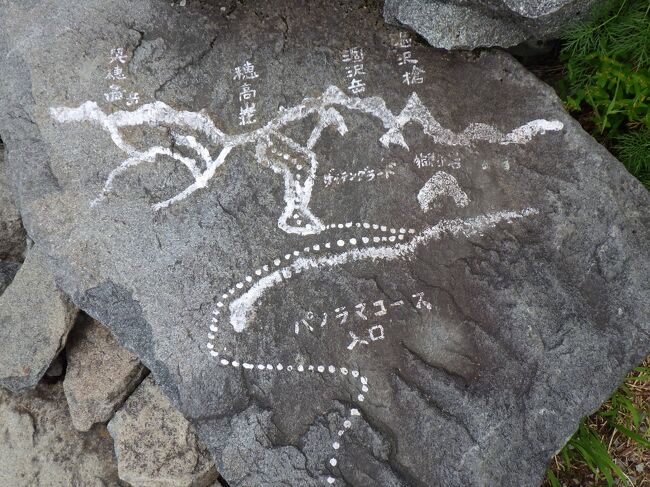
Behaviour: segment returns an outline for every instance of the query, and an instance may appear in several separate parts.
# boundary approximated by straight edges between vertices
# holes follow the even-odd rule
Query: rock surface
[[[3,346],[3,351],[0,355],[0,386],[16,391],[36,385],[65,344],[66,337],[74,322],[76,310],[57,287],[52,273],[46,262],[46,257],[37,245],[29,250],[24,263],[19,269],[12,282],[0,297],[0,342]]]
[[[6,172],[4,160],[4,146],[0,140],[0,293],[2,292],[3,274],[2,261],[7,261],[14,263],[23,261],[26,248],[26,235],[22,225],[21,219],[12,197],[12,193]]]
[[[81,431],[87,431],[95,424],[109,421],[114,413],[145,376],[147,370],[132,353],[118,345],[111,332],[98,322],[86,316],[81,318],[71,333],[66,346],[67,364],[64,388],[74,426]]]
[[[72,427],[61,383],[47,385],[42,383],[35,390],[16,395],[0,390],[0,485],[10,487],[69,487],[73,486],[96,487],[115,487],[121,485],[117,476],[117,466],[113,454],[111,437],[103,426],[86,433],[79,433]]]
[[[16,262],[6,261],[0,261],[0,293],[1,295],[13,280],[20,267],[20,264]]]
[[[199,441],[193,428],[183,416],[178,412],[155,384],[151,378],[146,378],[107,425],[114,440],[120,478],[134,486],[143,487],[205,487],[214,485],[218,475],[214,464],[206,447]]]
[[[447,49],[470,49],[495,46],[510,47],[526,41],[548,39],[557,37],[573,23],[586,15],[596,0],[402,0],[385,0],[384,17],[390,23],[410,28],[426,39],[432,46]]]
[[[110,328],[121,344],[138,354],[164,392],[194,426],[215,457],[218,470],[232,487],[539,485],[549,458],[573,432],[580,418],[597,407],[649,350],[649,197],[647,191],[566,114],[554,93],[503,52],[470,54],[435,51],[382,24],[381,5],[370,2],[187,2],[186,8],[159,1],[35,0],[0,6],[0,107],[0,136],[7,145],[10,174],[29,235],[48,252],[58,280],[77,305]]]

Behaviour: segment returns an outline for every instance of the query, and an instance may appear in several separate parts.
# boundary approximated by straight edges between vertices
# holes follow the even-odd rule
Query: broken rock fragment
[[[67,358],[67,371],[63,384],[74,426],[81,431],[88,431],[94,424],[110,420],[116,410],[136,387],[148,371],[133,354],[119,345],[109,330],[95,320],[87,316],[83,316],[71,333],[66,350]]]
[[[56,286],[53,275],[47,265],[45,256],[38,247],[34,246],[28,253],[25,261],[16,274],[11,284],[0,297],[0,341],[3,345],[3,351],[0,355],[0,386],[16,391],[34,386],[45,373],[52,361],[64,346],[66,337],[74,322],[76,311],[67,298]]]
[[[0,485],[4,487],[68,487],[72,486],[87,487],[116,487],[120,485],[117,475],[117,466],[113,455],[111,438],[104,426],[98,427],[87,433],[81,433],[73,429],[61,383],[51,384],[39,384],[35,390],[16,395],[0,389]]]
[[[205,487],[214,485],[218,476],[215,466],[206,447],[197,437],[192,426],[173,406],[160,390],[151,377],[147,377],[140,385],[108,424],[108,428],[114,440],[120,478],[134,486],[145,487]]]

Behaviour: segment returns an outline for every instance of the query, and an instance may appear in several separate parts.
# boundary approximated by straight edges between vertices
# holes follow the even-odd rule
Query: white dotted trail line
[[[303,373],[307,372],[325,374],[338,374],[358,380],[360,391],[356,399],[363,403],[369,390],[368,379],[357,370],[334,366],[294,364],[286,366],[280,363],[274,365],[269,363],[252,363],[224,358],[219,359],[220,354],[216,349],[214,342],[218,331],[219,316],[228,302],[252,283],[253,277],[249,275],[243,280],[230,287],[227,293],[223,294],[211,318],[208,349],[219,365],[226,367],[241,368],[245,370],[272,371],[282,372],[282,371]],[[379,232],[383,236],[361,237],[360,243],[372,243],[403,241],[406,235],[414,235],[417,230],[410,228],[396,228],[384,225],[358,222],[348,222],[325,225],[324,230],[349,229],[361,229]],[[330,242],[315,244],[300,251],[295,251],[285,255],[283,259],[277,258],[270,263],[260,267],[252,273],[256,276],[261,276],[274,267],[279,267],[284,262],[292,260],[298,257],[303,253],[315,253],[327,251],[333,247],[342,247],[347,243],[339,239],[336,243]],[[336,467],[338,463],[338,452],[341,446],[340,440],[348,429],[352,427],[352,420],[362,415],[358,409],[353,408],[337,433],[337,437],[331,444],[333,452],[327,463],[332,467]],[[328,476],[327,482],[330,486],[336,482],[336,477]],[[350,245],[357,245],[359,241],[353,237],[346,242]]]

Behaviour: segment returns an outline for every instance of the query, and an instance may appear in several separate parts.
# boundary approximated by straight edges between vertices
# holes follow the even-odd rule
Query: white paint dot
[[[344,228],[344,224],[340,223],[342,224],[338,224],[338,228],[340,229]]]
[[[352,425],[351,421],[347,420],[343,423],[344,428],[349,429]]]
[[[363,384],[367,384],[368,382],[366,377],[365,376],[361,376],[363,377],[360,377],[360,382]]]
[[[243,288],[243,284],[242,282],[239,282],[236,284],[236,288],[241,289]]]
[[[379,229],[379,225],[377,224],[373,224],[372,227],[374,229]]]
[[[400,227],[399,232],[403,234],[406,233],[406,229],[402,228],[401,229]]]
[[[331,484],[335,483],[335,479],[332,477],[328,477],[327,480],[328,483]]]
[[[314,366],[313,365],[309,365],[308,368],[309,371],[313,371],[314,370]]]
[[[315,245],[311,248],[313,248],[313,250],[318,251],[320,250],[320,246],[319,245]]]
[[[357,244],[357,240],[355,238],[351,238],[349,241],[349,242],[351,245],[355,245]]]
[[[208,336],[209,339],[213,340],[215,337],[215,335],[211,333],[209,333]]]
[[[363,394],[359,394],[358,397],[358,401],[363,402],[365,398]]]
[[[380,242],[381,239],[378,237],[373,237],[373,242]]]
[[[293,253],[294,256],[298,256],[299,255],[299,251],[295,250]]]
[[[339,430],[338,432],[338,436],[343,436],[344,432],[344,430]]]
[[[287,371],[293,371],[293,366],[289,365],[288,367],[287,365]]]
[[[258,364],[257,367],[259,370],[263,370],[265,369],[265,365],[263,364]]]
[[[348,369],[346,368],[341,368],[340,370],[343,375],[347,375],[348,373]]]
[[[232,364],[230,364],[234,367],[239,367],[240,363],[237,361],[232,361]]]
[[[255,272],[256,275],[259,276],[262,274],[262,270],[261,269],[257,269]]]
[[[276,259],[272,262],[277,266],[279,266],[281,262],[280,259]]]
[[[359,222],[357,222],[356,225],[357,228],[359,228],[363,225]]]
[[[267,364],[266,367],[267,370],[273,370],[273,365],[271,364]]]
[[[250,276],[246,276],[245,280],[248,282],[252,282],[252,277]]]
[[[360,413],[358,409],[354,408],[352,410],[351,408],[350,414],[353,416],[360,416]]]
[[[389,241],[391,242],[395,242],[396,238],[394,235],[393,235],[389,237]]]
[[[330,373],[334,373],[336,370],[336,368],[332,365],[331,364],[328,368],[328,370]]]
[[[366,222],[364,222],[363,225],[363,227],[367,229],[370,228],[370,224]]]
[[[287,155],[286,153],[282,155],[283,159],[288,160],[289,160],[290,157],[288,153]]]
[[[266,272],[268,272],[269,268],[268,265],[265,265],[261,268]]]
[[[344,225],[348,228],[352,227],[353,223],[352,222],[348,222]]]
[[[390,231],[390,233],[395,234],[397,230],[395,228],[391,228]]]
[[[353,370],[351,373],[354,378],[355,376],[355,378],[359,376],[359,372],[357,370]]]
[[[331,248],[331,244],[332,243],[328,242],[326,244],[325,242],[325,247],[327,248]]]
[[[362,237],[362,241],[365,245],[366,244],[369,242],[369,238],[367,237]]]
[[[340,446],[339,442],[334,442],[332,445],[333,449],[337,450],[341,447]]]
[[[277,370],[283,370],[283,368],[284,368],[282,364],[277,364]]]
[[[210,325],[210,330],[214,332],[217,332],[218,331],[218,327],[214,325]]]
[[[207,348],[209,349],[213,349],[214,347],[215,346],[211,343],[207,343]]]
[[[221,359],[221,364],[226,366],[229,365],[229,361],[225,359]]]
[[[223,303],[222,302],[218,302],[217,305],[217,307],[223,307]]]
[[[317,368],[318,372],[322,372],[320,373],[324,372],[325,368],[325,367],[321,365],[322,366],[318,366]]]
[[[398,235],[398,239],[401,240],[405,239],[404,238],[404,236],[405,235],[402,234]]]
[[[213,350],[211,350],[210,353],[211,356],[216,357],[220,354],[219,353]]]
[[[382,232],[385,232],[387,229],[387,227],[382,225],[380,228]]]
[[[337,243],[338,246],[344,246],[345,244],[346,243],[342,240],[338,240]]]
[[[329,462],[331,466],[336,466],[337,464],[337,460],[335,458],[331,458]]]
[[[364,392],[368,392],[368,386],[364,385],[362,387],[362,391]]]
[[[228,294],[223,294],[222,297],[224,299],[228,299]]]
[[[298,365],[297,369],[299,372],[303,372],[304,370],[304,366],[302,365]]]
[[[286,254],[285,256],[285,260],[289,260],[291,257],[291,255],[290,254]]]

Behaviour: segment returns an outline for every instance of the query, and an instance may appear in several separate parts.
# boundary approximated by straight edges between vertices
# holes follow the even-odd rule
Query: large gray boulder
[[[66,346],[67,368],[63,385],[74,426],[81,431],[88,431],[94,424],[108,422],[115,412],[146,375],[146,369],[131,352],[119,346],[110,331],[100,323],[88,317],[84,316],[71,333]]]
[[[117,474],[117,466],[113,453],[111,438],[103,425],[85,433],[77,432],[72,425],[61,383],[51,384],[40,384],[35,390],[16,395],[0,389],[0,471],[0,485],[8,487],[69,487],[73,486],[96,487],[116,487],[120,485]]]
[[[131,485],[138,487],[209,487],[217,481],[218,473],[206,447],[198,439],[193,428],[183,416],[173,406],[150,377],[143,381],[109,423],[108,428],[114,440],[120,478]]]
[[[526,41],[556,38],[574,23],[587,15],[595,0],[385,0],[384,9],[384,17],[390,23],[410,28],[426,39],[432,46],[447,49],[470,49],[495,46],[510,47]]]
[[[219,3],[106,0],[34,0],[0,6],[0,135],[7,145],[9,168],[27,230],[44,250],[61,286],[81,308],[100,321],[151,370],[157,384],[196,429],[230,486],[538,486],[550,456],[569,438],[582,416],[594,410],[649,350],[649,194],[568,115],[553,92],[506,54],[491,51],[475,55],[435,51],[382,24],[380,6],[362,2],[283,2]]]
[[[69,331],[73,326],[77,311],[66,296],[58,289],[52,272],[40,247],[36,245],[29,250],[24,263],[18,270],[12,282],[0,296],[0,342],[4,348],[0,356],[0,386],[15,391],[35,386],[64,346]]]

